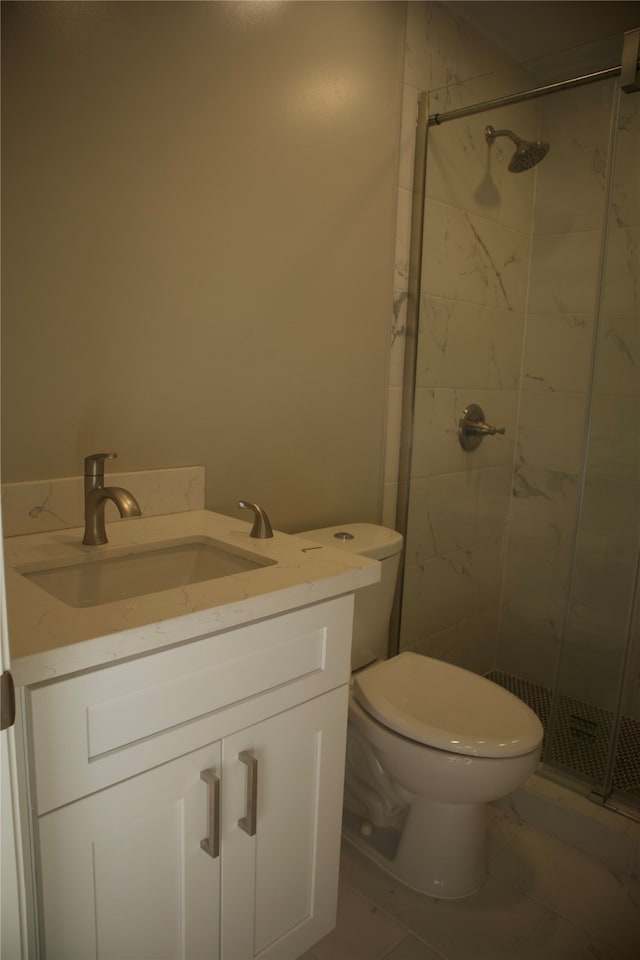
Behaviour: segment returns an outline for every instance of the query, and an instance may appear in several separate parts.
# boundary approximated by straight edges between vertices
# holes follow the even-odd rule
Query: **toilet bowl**
[[[397,792],[401,790],[406,802],[407,814],[389,871],[410,886],[437,897],[458,898],[470,895],[480,887],[486,875],[486,804],[509,794],[534,773],[540,754],[542,727],[536,715],[519,699],[488,680],[453,665],[408,651],[364,670],[353,678],[348,722],[368,744]]]
[[[303,533],[305,538],[380,559],[388,575],[381,631],[380,590],[375,594],[376,585],[356,594],[347,752],[343,829],[346,837],[400,881],[430,896],[455,899],[469,896],[480,887],[486,875],[486,804],[512,792],[534,771],[539,758],[543,732],[539,718],[521,700],[489,680],[449,663],[406,651],[387,660],[387,640],[393,593],[389,594],[389,575],[394,588],[398,570],[400,546],[397,533],[365,523]],[[369,617],[374,599],[378,602],[375,617]]]

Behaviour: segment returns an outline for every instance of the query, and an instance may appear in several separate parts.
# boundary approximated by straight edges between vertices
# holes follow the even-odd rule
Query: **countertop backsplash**
[[[8,537],[80,527],[84,524],[84,506],[83,475],[55,479],[2,484],[2,506],[4,536]],[[143,518],[204,508],[204,493],[205,471],[203,465],[121,473],[109,471],[105,473],[105,486],[121,486],[133,494],[140,505]],[[119,519],[116,508],[107,502],[107,518],[109,522]]]

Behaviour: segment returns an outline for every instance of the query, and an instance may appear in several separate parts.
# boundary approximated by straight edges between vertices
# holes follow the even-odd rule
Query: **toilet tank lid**
[[[371,523],[357,522],[342,524],[302,532],[298,535],[334,549],[341,549],[358,555],[380,560],[399,554],[402,548],[403,536],[395,530]]]
[[[354,675],[353,694],[362,707],[385,726],[417,742],[450,752],[492,758],[524,755],[540,747],[544,731],[538,717],[524,702],[503,688],[481,676],[446,662],[411,652],[404,652],[386,661],[382,661]]]

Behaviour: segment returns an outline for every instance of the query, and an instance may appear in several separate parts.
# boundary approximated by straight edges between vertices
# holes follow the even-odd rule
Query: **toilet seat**
[[[453,753],[492,758],[520,756],[539,749],[543,734],[542,725],[533,711],[521,700],[493,682],[449,663],[406,651],[386,661],[382,661],[356,674],[353,680],[353,695],[362,708],[386,727],[416,742]]]

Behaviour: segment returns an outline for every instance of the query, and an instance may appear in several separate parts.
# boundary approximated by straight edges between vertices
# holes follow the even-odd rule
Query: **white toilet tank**
[[[388,655],[389,626],[398,573],[403,540],[401,534],[389,528],[369,523],[351,523],[302,532],[298,535],[332,548],[380,560],[382,568],[381,581],[356,591],[352,653],[352,671],[378,659],[386,659]]]

